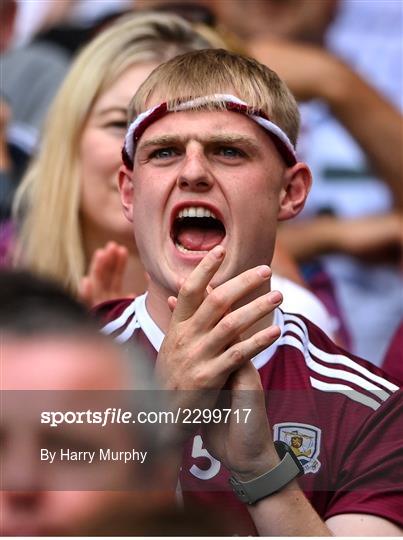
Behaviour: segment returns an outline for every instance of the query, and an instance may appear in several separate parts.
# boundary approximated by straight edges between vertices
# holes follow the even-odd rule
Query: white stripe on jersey
[[[319,390],[330,392],[341,392],[347,397],[370,407],[376,409],[382,404],[363,393],[359,392],[351,387],[340,383],[326,383],[318,380],[310,376],[310,381],[313,387]],[[320,370],[314,369],[313,364],[317,364],[311,359],[309,352],[299,339],[289,335],[282,338],[280,345],[287,345],[298,349],[303,355],[307,366],[313,371],[320,373]],[[335,378],[344,378],[337,375]]]
[[[387,392],[381,389],[372,383],[361,377],[343,369],[339,369],[329,368],[315,361],[305,348],[305,359],[308,366],[311,370],[326,377],[339,379],[356,384],[358,386],[372,393],[383,401],[385,401],[391,396]]]
[[[124,343],[130,339],[134,332],[137,328],[140,328],[140,324],[138,320],[137,321],[136,313],[135,313],[132,318],[130,322],[122,333],[115,337],[116,341],[121,344]]]
[[[309,340],[309,336],[307,328],[305,324],[301,318],[293,314],[285,313],[285,331],[289,330],[297,334],[301,337],[302,341],[312,354],[325,363],[340,364],[354,370],[390,392],[394,392],[398,390],[398,387],[384,378],[373,373],[366,368],[345,355],[325,352],[317,347]],[[297,323],[298,327],[296,330],[295,325],[291,323]]]
[[[101,332],[107,335],[109,335],[125,325],[130,316],[135,312],[135,299],[122,313],[118,318],[111,321],[102,328]]]
[[[124,310],[120,316],[107,324],[100,331],[108,335],[121,329],[121,333],[117,334],[114,338],[118,343],[125,343],[132,337],[136,329],[141,328],[157,352],[159,351],[164,335],[148,314],[146,307],[146,301],[147,293],[135,298],[133,302]]]
[[[290,331],[294,333],[299,338],[289,335],[281,337],[281,344],[288,345],[297,348],[304,356],[305,361],[309,369],[330,379],[339,379],[354,383],[367,392],[371,393],[381,401],[386,401],[391,395],[383,389],[388,386],[392,392],[399,388],[384,379],[371,373],[370,371],[351,359],[341,354],[330,354],[323,351],[310,342],[307,328],[303,321],[297,316],[285,313],[285,332]],[[347,397],[370,407],[375,410],[379,407],[381,403],[365,394],[356,390],[350,386],[330,381],[326,382],[318,380],[311,376],[310,381],[313,387],[319,390],[330,392],[337,392],[342,393]],[[380,382],[384,388],[378,386],[358,375],[339,368],[329,368],[315,361],[312,357],[310,353],[314,354],[318,358],[327,363],[344,365],[368,377],[373,381]]]
[[[146,298],[148,293],[146,293],[136,299],[136,316],[140,324],[140,327],[156,351],[159,352],[160,348],[165,336],[161,330],[156,324],[149,314],[147,310],[146,303]]]
[[[319,390],[326,392],[331,392],[342,393],[347,397],[353,400],[369,407],[376,410],[382,405],[377,401],[361,393],[354,390],[348,386],[343,384],[332,384],[323,382],[312,377],[309,378],[313,387]]]

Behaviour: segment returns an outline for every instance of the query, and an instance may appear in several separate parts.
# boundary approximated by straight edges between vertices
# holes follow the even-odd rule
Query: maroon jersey
[[[394,335],[384,360],[382,367],[385,372],[403,383],[403,320]]]
[[[304,467],[305,474],[298,480],[303,491],[322,519],[344,513],[361,513],[379,516],[403,526],[403,411],[401,391],[398,386],[386,378],[383,371],[369,363],[353,356],[337,346],[317,327],[300,315],[284,313],[277,308],[274,323],[281,327],[281,336],[277,342],[251,360],[259,371],[266,394],[268,416],[275,440],[282,440],[289,444]],[[220,504],[230,517],[231,533],[241,535],[256,534],[245,505],[238,500],[228,485],[229,473],[208,451],[199,433],[192,437],[184,449],[180,480],[184,501],[197,501],[201,504]],[[136,341],[155,359],[164,335],[148,314],[144,295],[135,299],[109,302],[98,307],[96,312],[106,324],[102,332],[112,335],[120,342]]]

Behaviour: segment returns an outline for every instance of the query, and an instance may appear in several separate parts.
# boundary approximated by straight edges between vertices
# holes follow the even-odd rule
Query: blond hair
[[[253,109],[261,110],[286,133],[295,147],[299,130],[299,113],[297,103],[287,87],[277,74],[266,66],[251,58],[222,49],[211,49],[190,52],[174,58],[156,68],[139,88],[129,106],[129,117],[132,119],[160,101],[168,101],[168,110],[174,110],[181,102],[193,100],[204,96],[218,94],[232,94],[246,102]],[[197,107],[218,108],[226,108],[224,103],[212,103]]]
[[[80,219],[80,166],[79,151],[80,139],[88,117],[97,98],[115,82],[124,71],[136,64],[165,61],[179,53],[209,47],[209,42],[193,30],[191,24],[174,15],[155,13],[142,13],[121,18],[100,34],[84,48],[72,65],[49,111],[42,138],[39,152],[24,178],[17,193],[14,208],[15,216],[22,221],[15,260],[17,264],[23,265],[40,274],[53,277],[75,293],[89,263],[85,257]]]

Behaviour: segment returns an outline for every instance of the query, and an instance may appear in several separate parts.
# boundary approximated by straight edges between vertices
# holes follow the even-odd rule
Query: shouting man
[[[107,323],[103,330],[121,342],[136,341],[156,358],[156,370],[164,387],[175,391],[177,407],[189,421],[182,433],[185,442],[180,481],[184,500],[191,498],[227,506],[234,533],[295,536],[400,534],[402,524],[402,432],[401,427],[402,403],[398,387],[378,369],[335,346],[322,331],[302,317],[281,312],[281,293],[270,290],[270,264],[275,242],[277,222],[294,217],[303,208],[312,177],[307,165],[298,161],[295,148],[299,125],[298,107],[287,88],[274,72],[254,60],[221,50],[208,50],[184,54],[155,69],[132,99],[131,122],[126,137],[119,183],[125,215],[133,224],[136,242],[150,280],[147,294],[132,300],[108,302],[97,310]],[[292,450],[292,435],[297,432],[302,442],[297,453]]]

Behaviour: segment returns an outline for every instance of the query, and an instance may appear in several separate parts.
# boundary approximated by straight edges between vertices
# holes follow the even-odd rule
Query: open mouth
[[[226,233],[224,225],[214,212],[207,208],[202,206],[190,206],[181,208],[174,220],[171,232],[172,239],[177,249],[183,253],[199,254],[206,253],[222,242],[225,237]]]

